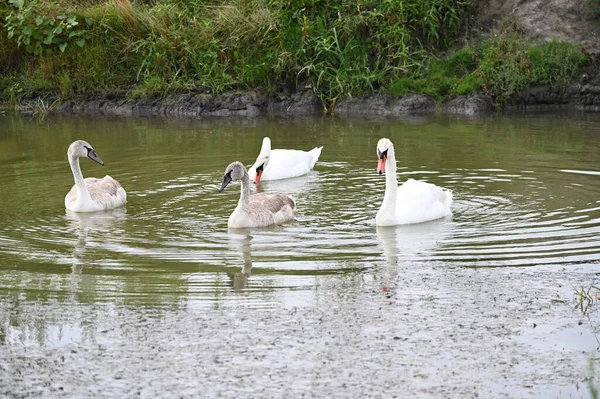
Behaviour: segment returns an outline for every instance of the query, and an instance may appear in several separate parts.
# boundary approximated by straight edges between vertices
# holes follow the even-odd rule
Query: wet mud
[[[22,330],[21,344],[13,332],[13,343],[0,345],[0,395],[8,397],[311,397],[406,397],[439,398],[495,397],[504,398],[547,397],[590,397],[588,382],[590,360],[599,370],[597,337],[600,325],[598,311],[584,314],[573,305],[573,287],[589,284],[597,275],[589,266],[558,271],[552,268],[523,268],[487,269],[433,267],[400,263],[376,267],[369,279],[359,272],[347,276],[327,279],[314,293],[314,301],[301,307],[275,303],[272,307],[254,309],[241,289],[236,301],[207,310],[195,308],[193,302],[162,308],[133,307],[106,303],[49,302],[5,301],[0,306],[2,314],[11,318],[12,330]],[[40,323],[62,331],[63,337],[39,346],[26,339],[27,325]],[[254,284],[250,275],[247,286]]]

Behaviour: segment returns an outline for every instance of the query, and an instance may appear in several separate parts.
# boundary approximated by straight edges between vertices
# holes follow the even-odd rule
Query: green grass
[[[530,86],[546,84],[556,87],[566,85],[574,81],[589,61],[579,45],[555,41],[539,43],[524,38],[518,30],[509,28],[476,45],[463,48],[444,58],[433,59],[421,75],[415,79],[406,77],[393,81],[390,87],[392,92],[399,96],[412,92],[428,94],[441,102],[451,96],[480,92],[487,94],[494,98],[499,106],[503,105],[514,95]]]
[[[0,4],[0,51],[6,55],[0,58],[0,100],[16,103],[22,98],[39,96],[65,99],[93,95],[118,95],[141,99],[191,91],[218,93],[229,90],[260,89],[272,92],[285,88],[296,90],[312,89],[326,108],[332,109],[341,98],[385,91],[399,96],[413,92],[427,94],[440,101],[452,96],[480,91],[491,95],[502,105],[516,92],[532,84],[565,84],[572,80],[588,60],[577,46],[555,42],[536,45],[520,37],[518,30],[508,29],[480,44],[447,53],[457,38],[469,11],[470,3],[447,0],[362,1],[306,0],[168,0],[151,2],[67,0],[59,1],[13,0]]]
[[[600,293],[600,288],[596,286],[592,285],[586,288],[581,286],[581,289],[574,289],[574,296],[575,308],[579,308],[583,315],[588,314],[594,303],[598,301],[598,297]]]

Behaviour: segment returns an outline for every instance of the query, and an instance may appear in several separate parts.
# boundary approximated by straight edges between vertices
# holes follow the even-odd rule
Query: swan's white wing
[[[313,168],[315,161],[313,155],[309,152],[297,150],[289,150],[277,149],[271,151],[270,160],[267,166],[264,170],[261,180],[275,180],[300,176],[309,172]]]
[[[432,184],[412,179],[408,179],[405,183],[398,187],[396,210],[396,218],[398,224],[410,224],[423,222],[437,219],[451,215],[452,192]]]

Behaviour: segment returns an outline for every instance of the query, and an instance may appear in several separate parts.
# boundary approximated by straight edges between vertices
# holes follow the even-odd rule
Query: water
[[[297,311],[310,321],[315,310],[331,317],[331,332],[360,321],[370,327],[356,329],[355,334],[376,335],[387,328],[369,319],[375,314],[392,326],[400,320],[425,343],[436,337],[446,353],[442,358],[429,348],[400,346],[400,350],[451,364],[457,356],[445,333],[461,320],[470,325],[487,324],[492,336],[480,336],[460,353],[474,352],[464,363],[473,367],[491,339],[515,349],[512,355],[540,358],[507,382],[493,372],[486,381],[455,380],[464,396],[472,392],[514,395],[587,395],[578,385],[586,371],[587,354],[568,370],[556,370],[553,346],[570,347],[564,358],[596,349],[597,314],[582,314],[572,308],[573,286],[594,284],[600,263],[600,116],[587,114],[565,115],[531,114],[472,119],[340,120],[335,119],[198,121],[80,117],[50,117],[40,120],[11,115],[0,115],[0,344],[11,352],[0,364],[15,369],[23,349],[37,348],[40,360],[75,343],[89,349],[101,344],[122,354],[138,349],[123,328],[137,318],[168,318],[183,343],[189,321],[244,326],[232,313],[245,308],[243,317],[253,321],[244,328],[252,336],[257,324],[290,323]],[[218,193],[225,167],[236,159],[249,166],[257,156],[263,136],[271,137],[273,148],[309,149],[323,145],[323,152],[314,172],[299,178],[261,183],[256,190],[285,192],[297,198],[299,213],[294,223],[264,229],[228,230],[227,219],[239,199],[239,182]],[[373,221],[383,196],[385,178],[376,174],[376,143],[380,137],[389,137],[395,144],[400,182],[410,176],[454,190],[453,217],[418,225],[377,228]],[[83,215],[64,211],[64,197],[73,184],[65,150],[74,139],[87,139],[105,163],[104,167],[83,158],[81,162],[84,177],[112,176],[122,183],[128,194],[127,207],[109,212]],[[434,364],[409,363],[416,375],[429,375],[422,384],[404,382],[424,396],[453,395],[436,389]],[[541,392],[531,388],[526,376],[546,368],[564,379],[544,382]],[[515,300],[503,302],[502,328],[512,331],[506,337],[494,315],[475,315],[480,307],[493,308],[503,296]],[[526,328],[522,319],[539,317],[553,337]],[[419,330],[433,319],[442,323],[441,336],[429,329]],[[583,331],[564,321],[588,320]],[[518,313],[541,298],[548,299],[525,314]],[[354,363],[344,356],[336,365],[350,369]],[[45,363],[37,367],[40,375],[48,374],[52,368]],[[95,394],[73,388],[71,396]],[[391,301],[397,313],[380,310]],[[114,332],[112,339],[100,338],[104,330]],[[45,391],[24,391],[19,394],[36,396]],[[72,367],[82,367],[83,358],[75,358]],[[366,357],[374,348],[356,349]],[[299,383],[299,392],[316,392]],[[107,384],[97,383],[98,392],[105,392]],[[217,354],[223,342],[211,342]],[[314,345],[319,336],[303,337]],[[184,356],[178,348],[171,348],[174,356]],[[342,334],[346,343],[355,336]],[[402,345],[400,338],[388,345]],[[298,354],[308,351],[300,344]],[[446,319],[453,310],[456,318]],[[218,324],[208,328],[221,331]],[[161,330],[160,322],[151,331]]]

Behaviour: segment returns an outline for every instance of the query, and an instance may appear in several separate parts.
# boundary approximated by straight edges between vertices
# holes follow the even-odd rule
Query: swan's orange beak
[[[383,174],[385,171],[385,165],[387,160],[387,156],[383,155],[385,156],[383,156],[379,158],[378,159],[377,173],[379,174]]]
[[[255,184],[259,183],[260,180],[262,176],[264,168],[264,164],[260,166],[256,169],[256,174],[254,182]]]

